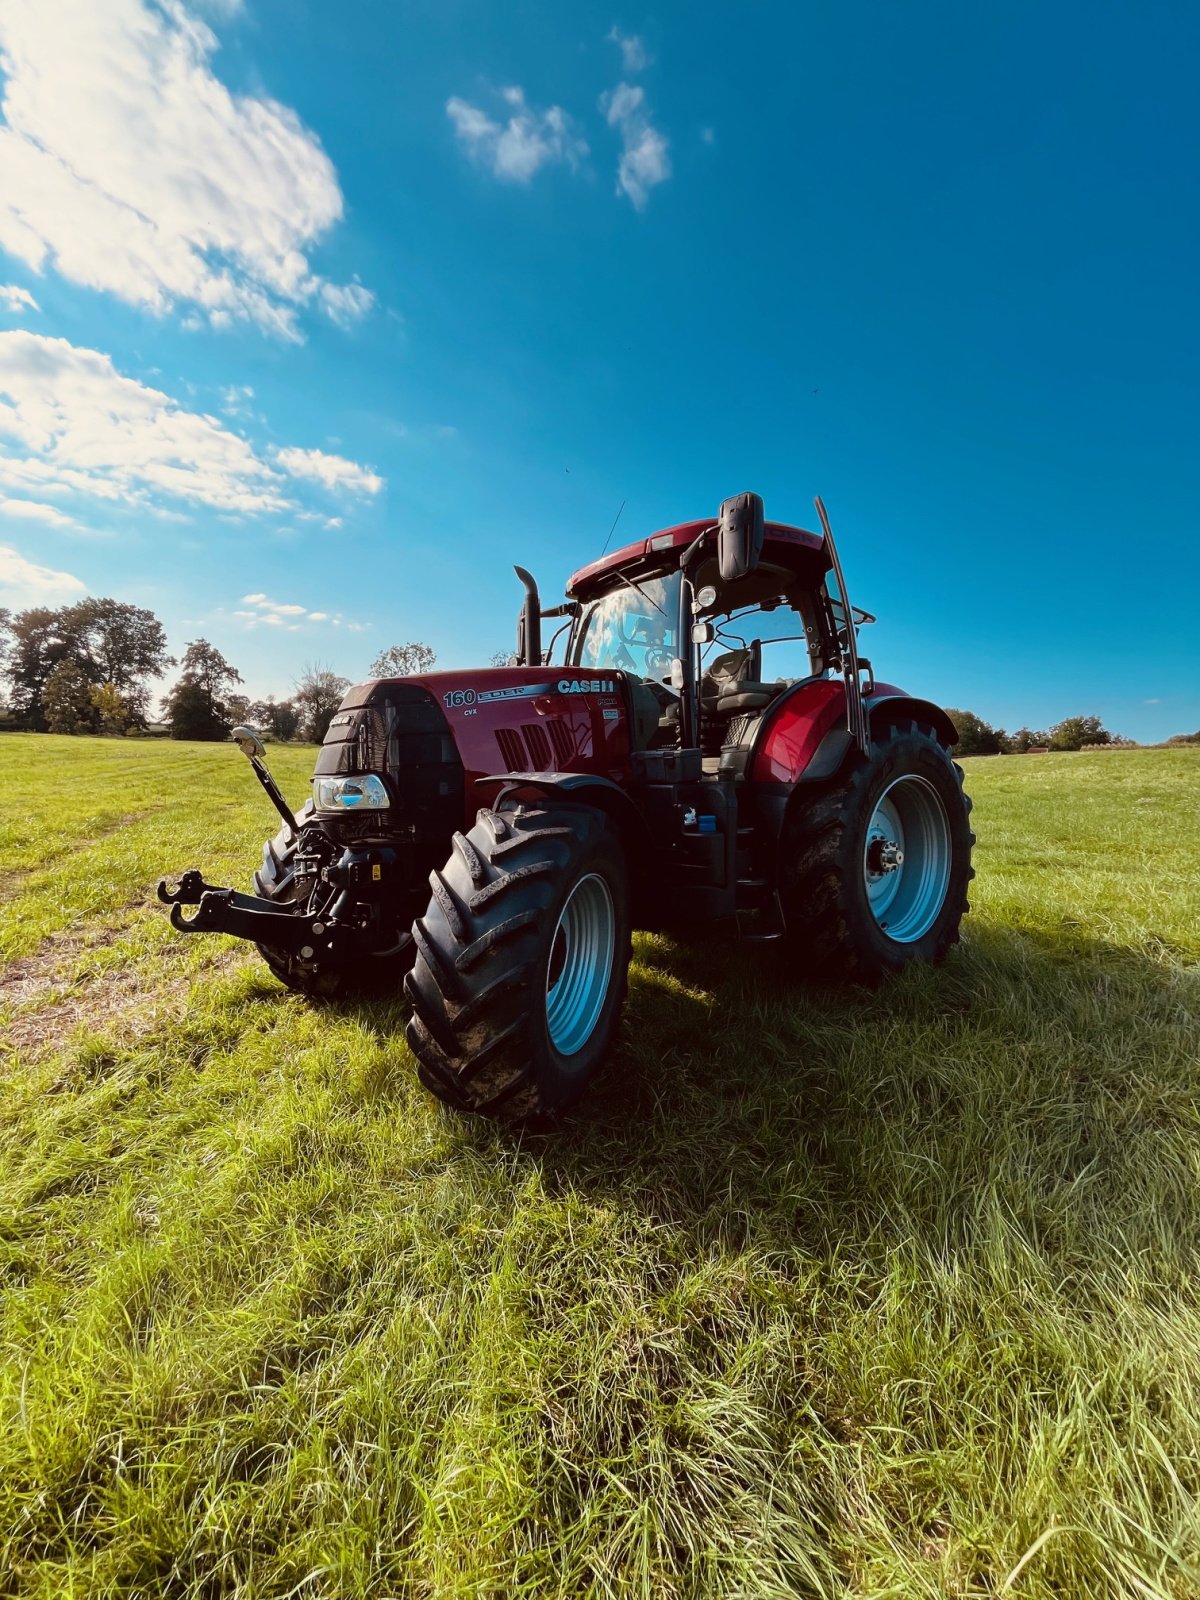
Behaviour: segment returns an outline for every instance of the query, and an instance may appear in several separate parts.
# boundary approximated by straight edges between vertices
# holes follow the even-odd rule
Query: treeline
[[[108,598],[90,598],[62,608],[34,607],[14,615],[0,608],[0,676],[7,693],[8,725],[42,733],[123,735],[144,732],[150,727],[154,682],[178,666],[179,676],[161,702],[161,715],[173,739],[220,740],[234,727],[247,722],[272,739],[320,742],[351,681],[320,664],[305,665],[289,698],[252,700],[241,692],[242,676],[217,648],[202,638],[187,643],[182,659],[169,654],[165,629],[152,611]],[[417,642],[390,647],[373,660],[365,676],[397,676],[432,669],[436,658],[432,648]]]
[[[1032,750],[1074,751],[1097,746],[1130,747],[1134,742],[1108,731],[1097,716],[1074,716],[1066,718],[1046,730],[1033,730],[1025,726],[1011,734],[1002,728],[995,728],[976,714],[966,710],[948,709],[948,714],[960,736],[954,752],[962,756],[999,754],[1026,753]]]

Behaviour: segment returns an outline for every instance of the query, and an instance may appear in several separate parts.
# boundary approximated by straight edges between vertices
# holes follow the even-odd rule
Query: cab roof
[[[573,599],[583,598],[604,585],[604,580],[619,570],[661,565],[664,556],[685,549],[704,531],[715,526],[712,518],[683,523],[657,532],[602,557],[574,573],[567,583],[566,594]],[[821,551],[824,543],[822,535],[797,527],[775,522],[765,522],[762,559],[783,567],[792,566],[801,550]]]

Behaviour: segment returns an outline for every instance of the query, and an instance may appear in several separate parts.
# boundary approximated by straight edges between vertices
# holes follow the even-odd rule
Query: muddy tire
[[[470,833],[454,835],[452,856],[442,872],[432,874],[429,910],[412,926],[417,955],[404,987],[413,1009],[406,1033],[424,1086],[449,1105],[514,1121],[537,1121],[565,1108],[577,1097],[602,1060],[615,1035],[626,990],[631,945],[626,867],[619,839],[604,813],[584,805],[546,805],[481,811]]]
[[[788,968],[797,975],[827,982],[845,980],[874,983],[915,961],[938,962],[958,939],[972,872],[971,802],[964,792],[962,771],[931,727],[906,721],[875,740],[870,758],[858,757],[836,782],[811,795],[799,787],[786,817],[781,841],[779,886],[786,931]]]
[[[381,994],[396,991],[412,961],[412,943],[405,935],[398,949],[379,956],[365,956],[351,963],[334,963],[328,960],[307,961],[295,954],[256,942],[255,947],[274,975],[288,988],[304,995],[325,997]],[[290,836],[285,827],[263,845],[263,863],[253,876],[255,893],[285,909],[297,904],[298,892],[294,863],[298,832],[310,818],[314,807],[310,798],[296,815],[297,833]]]

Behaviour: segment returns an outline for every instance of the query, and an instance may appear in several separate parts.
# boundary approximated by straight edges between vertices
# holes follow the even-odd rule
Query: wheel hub
[[[873,875],[880,876],[896,870],[902,866],[904,861],[904,854],[896,840],[886,838],[881,835],[873,838],[868,842],[867,855],[868,872]]]

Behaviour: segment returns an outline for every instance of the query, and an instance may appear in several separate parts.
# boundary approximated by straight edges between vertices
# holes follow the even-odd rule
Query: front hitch
[[[193,869],[185,872],[174,890],[166,878],[158,881],[157,899],[171,907],[170,923],[178,931],[188,933],[226,933],[309,959],[319,953],[332,954],[339,945],[351,941],[356,930],[343,926],[331,925],[318,916],[292,911],[280,912],[272,901],[230,889],[207,885],[199,871]],[[189,918],[184,915],[183,906],[196,906],[195,914]]]
[[[165,905],[198,905],[203,895],[208,892],[218,893],[227,892],[206,883],[198,869],[189,869],[178,881],[178,886],[174,889],[169,888],[170,879],[164,878],[160,879],[157,886],[157,899]]]

